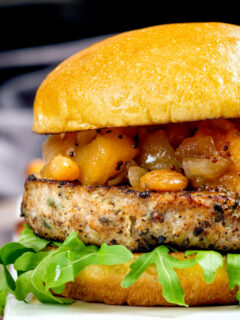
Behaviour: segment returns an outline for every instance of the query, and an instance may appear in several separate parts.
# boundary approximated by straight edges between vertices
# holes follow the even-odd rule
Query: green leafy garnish
[[[7,293],[15,294],[16,288],[15,282],[8,270],[8,266],[12,264],[20,257],[24,256],[25,253],[32,252],[37,252],[45,248],[49,243],[47,240],[37,237],[28,226],[22,233],[19,241],[17,242],[8,243],[0,249],[0,314],[2,314],[5,306]]]
[[[15,270],[19,271],[20,272],[24,272],[35,269],[42,260],[49,255],[49,252],[45,251],[34,253],[36,252],[26,252],[15,261],[14,266]]]
[[[227,270],[229,278],[229,286],[232,291],[235,287],[236,286],[238,286],[237,299],[240,303],[240,254],[228,254],[227,257]]]
[[[109,246],[103,243],[100,248],[93,245],[85,245],[78,237],[77,232],[72,232],[63,243],[46,240],[35,235],[28,226],[22,233],[19,241],[6,244],[0,250],[0,314],[2,314],[5,306],[7,293],[13,294],[17,299],[26,301],[29,293],[33,293],[38,300],[45,303],[59,303],[63,304],[72,303],[73,300],[55,296],[53,293],[61,294],[65,288],[65,284],[75,279],[79,272],[89,265],[115,265],[130,262],[133,256],[131,252],[123,246],[119,245],[115,245]],[[220,253],[214,251],[192,250],[186,251],[185,255],[180,259],[176,258],[173,254],[169,254],[169,249],[175,252],[175,249],[162,245],[148,253],[142,254],[130,264],[130,271],[123,280],[121,284],[122,288],[127,288],[133,285],[150,265],[155,264],[158,276],[158,280],[162,287],[163,297],[170,303],[186,306],[184,298],[184,292],[181,286],[176,270],[190,267],[197,263],[201,267],[206,284],[214,281],[218,269],[223,267],[223,258]],[[231,290],[240,285],[240,254],[227,254],[227,270],[229,278],[229,286]],[[19,276],[15,282],[8,270],[8,265],[13,265]],[[240,302],[240,289],[236,297]]]
[[[14,263],[15,260],[24,253],[30,250],[31,251],[33,250],[30,248],[28,248],[17,242],[11,242],[13,243],[8,243],[1,248],[0,251],[0,264],[2,264],[6,266],[11,264]]]
[[[96,246],[85,246],[78,236],[76,232],[72,232],[63,243],[53,242],[37,237],[29,227],[23,231],[19,241],[7,244],[0,249],[0,304],[2,313],[5,304],[7,292],[14,294],[18,300],[25,300],[29,293],[33,293],[39,301],[47,303],[72,303],[74,300],[53,296],[52,290],[56,293],[60,293],[64,290],[66,282],[73,281],[78,273],[88,265],[98,264],[111,265],[126,263],[132,259],[132,253],[122,245],[109,246],[104,243],[100,248]],[[14,263],[14,267],[18,274],[16,284],[6,267]],[[48,245],[50,245],[49,250],[44,250]],[[56,245],[57,247],[51,249],[51,245]]]
[[[85,246],[81,240],[79,240],[77,233],[72,232],[62,245],[57,249],[40,255],[40,253],[26,253],[14,263],[17,271],[24,271],[27,273],[20,275],[16,282],[16,288],[15,295],[17,299],[21,300],[25,299],[28,293],[32,293],[42,302],[51,302],[68,303],[72,301],[56,297],[50,293],[50,289],[58,288],[58,294],[60,287],[64,289],[64,284],[70,281],[73,281],[79,272],[87,266],[99,264],[110,265],[125,263],[129,261],[132,257],[132,255],[124,246],[109,246],[104,244],[99,248],[95,246]],[[33,263],[34,260],[38,261],[38,264]]]
[[[7,289],[1,289],[1,286],[0,288],[0,316],[3,316],[4,310],[6,303],[7,291],[8,293]]]
[[[187,256],[191,255],[196,254],[196,261],[198,262],[202,269],[203,275],[205,280],[208,284],[214,281],[218,268],[223,266],[223,259],[221,254],[215,251],[210,251],[194,250],[190,250],[185,253]]]
[[[162,286],[162,290],[164,298],[169,302],[180,305],[186,306],[184,299],[184,293],[177,275],[174,269],[177,268],[187,268],[195,264],[197,262],[193,259],[183,260],[182,261],[170,255],[169,254],[169,249],[165,246],[161,246],[154,249],[151,253],[146,253],[140,256],[131,264],[130,268],[131,270],[122,282],[122,287],[127,288],[131,286],[142,274],[151,264],[155,264],[157,268],[158,276],[158,281]]]
[[[14,293],[15,289],[15,283],[11,275],[7,269],[6,267],[1,264],[0,265],[0,315],[3,315],[3,313],[6,302],[7,293]]]
[[[19,243],[23,246],[33,250],[33,251],[38,252],[45,248],[50,242],[50,241],[39,237],[34,234],[32,230],[28,227],[26,227],[26,229],[22,231],[21,236],[18,242]]]

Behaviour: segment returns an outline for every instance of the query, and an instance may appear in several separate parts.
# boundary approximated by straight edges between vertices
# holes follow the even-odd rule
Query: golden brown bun
[[[94,265],[86,267],[77,277],[74,282],[68,283],[63,294],[64,296],[85,301],[94,302],[103,302],[107,304],[115,304],[117,305],[126,304],[134,306],[153,306],[157,305],[164,306],[170,306],[163,297],[161,286],[158,281],[156,268],[153,264],[146,270],[133,286],[127,289],[123,289],[120,284],[122,280],[129,271],[129,263],[121,265],[113,266]],[[207,284],[204,279],[199,264],[186,269],[178,269],[177,273],[183,289],[185,293],[185,301],[189,306],[206,305],[219,305],[232,304],[236,302],[236,289],[231,291],[228,285],[228,277],[226,269],[226,260],[224,267],[218,270],[215,279],[211,284]],[[180,259],[184,258],[184,253],[171,253]],[[135,259],[138,254],[135,254]]]
[[[146,125],[175,122],[198,120],[225,117],[223,118],[240,117],[240,27],[221,23],[190,23],[188,24],[172,24],[153,27],[121,34],[103,41],[74,55],[61,64],[44,80],[37,93],[34,108],[34,119],[33,130],[38,133],[55,133],[84,130],[112,126],[116,127],[123,126]]]

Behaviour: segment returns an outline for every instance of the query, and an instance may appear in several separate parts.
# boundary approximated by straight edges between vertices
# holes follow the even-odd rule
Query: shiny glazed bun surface
[[[188,23],[164,25],[128,32],[112,37],[94,45],[72,56],[57,67],[43,82],[38,91],[34,106],[34,119],[33,130],[38,133],[56,133],[85,130],[111,126],[116,127],[123,126],[146,125],[207,119],[240,117],[240,26],[219,23]]]

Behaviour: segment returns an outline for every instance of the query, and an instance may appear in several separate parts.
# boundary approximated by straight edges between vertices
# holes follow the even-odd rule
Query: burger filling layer
[[[240,192],[240,123],[236,120],[219,119],[163,125],[116,128],[108,128],[63,134],[51,135],[43,145],[43,156],[45,164],[40,174],[42,178],[71,181],[78,180],[84,185],[106,185],[111,186],[125,184],[136,190],[153,190],[161,192],[172,191],[178,191],[186,189],[203,190],[236,193]]]

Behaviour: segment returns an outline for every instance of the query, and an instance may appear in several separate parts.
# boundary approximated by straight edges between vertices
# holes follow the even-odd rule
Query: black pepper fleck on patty
[[[198,227],[194,229],[194,236],[197,236],[201,234],[204,230],[202,227]]]
[[[139,193],[139,197],[145,199],[149,197],[150,197],[150,191],[144,191]]]

